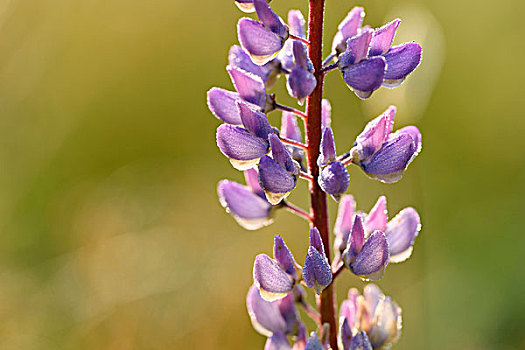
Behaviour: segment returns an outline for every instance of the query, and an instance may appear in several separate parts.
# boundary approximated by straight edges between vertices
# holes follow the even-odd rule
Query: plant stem
[[[300,41],[307,45],[310,45],[310,42],[307,40],[303,38],[290,34],[289,33],[289,38],[291,39]]]
[[[306,119],[306,114],[301,111],[294,108],[277,103],[275,103],[275,108],[280,110],[290,112],[304,119]]]
[[[302,209],[289,202],[283,200],[281,203],[285,209],[294,214],[304,218],[305,219],[309,222],[311,223],[312,219],[311,215]]]
[[[319,155],[319,149],[322,131],[321,119],[323,83],[324,75],[322,71],[322,56],[323,34],[324,8],[324,0],[309,0],[309,6],[308,39],[310,43],[308,50],[309,56],[314,68],[314,72],[317,82],[317,86],[307,100],[306,112],[307,116],[306,123],[306,138],[309,174],[316,180],[319,174],[319,169],[317,165],[317,159]],[[325,252],[330,263],[331,258],[330,253],[330,247],[329,230],[327,210],[326,195],[318,185],[317,181],[311,181],[309,185],[311,204],[312,225],[316,227],[319,231],[323,242]],[[320,306],[321,322],[330,324],[330,331],[329,338],[330,346],[334,349],[338,349],[337,338],[337,327],[335,307],[335,296],[332,283],[320,294]]]
[[[282,142],[291,146],[305,150],[307,149],[307,145],[304,144],[298,141],[297,141],[280,136],[279,139],[280,137],[281,142]]]

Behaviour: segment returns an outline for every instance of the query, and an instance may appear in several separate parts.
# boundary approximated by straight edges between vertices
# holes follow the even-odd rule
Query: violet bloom
[[[334,244],[334,260],[338,260],[341,254],[343,253],[347,246],[350,234],[352,230],[355,215],[356,211],[356,205],[353,195],[344,195],[340,200],[337,215],[336,221],[333,230],[335,235]]]
[[[350,152],[354,163],[360,166],[369,177],[376,179],[382,182],[391,183],[399,181],[408,166],[421,150],[421,135],[418,129],[413,126],[403,128],[394,133],[392,131],[396,106],[390,106],[385,112],[367,124],[364,130],[356,139],[354,146]]]
[[[241,99],[257,106],[262,110],[266,112],[270,111],[274,109],[274,101],[273,96],[266,94],[266,87],[262,78],[255,74],[237,67],[228,65],[226,68],[231,78],[233,84]]]
[[[256,256],[253,268],[253,273],[254,283],[259,289],[261,297],[267,301],[272,301],[284,298],[293,288],[298,278],[297,266],[294,257],[280,236],[276,235],[274,239],[274,260],[265,254],[260,254]]]
[[[318,183],[322,190],[332,196],[337,202],[340,197],[348,188],[350,181],[350,176],[345,166],[341,162],[336,160],[336,153],[335,144],[332,129],[329,127],[324,128],[320,148],[320,154],[317,163],[320,168],[320,174],[318,178]]]
[[[305,350],[324,350],[324,348],[316,332],[312,332],[310,335],[310,336],[306,345]]]
[[[300,38],[306,39],[305,24],[305,20],[303,14],[298,10],[290,10],[288,13],[288,20],[289,34],[293,35]],[[293,44],[295,40],[288,39],[285,43],[282,50],[278,54],[276,60],[279,61],[284,71],[289,73],[294,67],[294,61]]]
[[[290,95],[291,96],[297,99],[301,106],[304,102],[305,98],[311,94],[317,85],[317,81],[313,73],[313,65],[308,57],[306,45],[299,41],[292,41],[293,49],[294,65],[287,79],[287,88]]]
[[[255,166],[261,157],[268,153],[269,149],[268,135],[276,132],[270,125],[265,114],[255,109],[251,106],[241,101],[237,101],[236,103],[244,128],[227,124],[220,125],[217,129],[216,135],[217,145],[223,154],[228,157],[232,165],[239,170],[246,170]]]
[[[322,102],[322,110],[321,114],[322,122],[322,126],[323,128],[330,127],[331,125],[331,105],[328,99],[323,99]]]
[[[364,8],[360,7],[354,7],[347,15],[343,20],[338,26],[338,30],[333,40],[332,47],[332,55],[336,56],[345,51],[346,49],[346,41],[351,38],[357,35],[361,30],[362,23],[365,16]]]
[[[278,61],[274,60],[267,63],[263,65],[258,65],[253,62],[248,54],[238,45],[233,45],[230,49],[228,57],[229,66],[233,67],[238,68],[242,70],[256,75],[260,77],[264,83],[266,88],[270,88],[276,81],[280,73],[280,65]]]
[[[303,279],[308,287],[314,289],[317,294],[321,293],[323,289],[327,287],[332,281],[332,272],[326,256],[321,238],[318,230],[315,227],[310,230],[310,245],[308,250],[303,268]]]
[[[300,167],[298,163],[292,159],[291,155],[283,144],[275,134],[269,134],[269,140],[273,157],[263,156],[260,161],[258,166],[259,172],[259,182],[264,191],[269,202],[275,205],[288,196],[291,191],[295,188],[300,171]]]
[[[342,257],[345,264],[352,272],[360,277],[364,280],[377,280],[381,279],[388,264],[389,258],[389,254],[388,243],[384,233],[378,230],[374,231],[366,238],[360,214],[356,215],[354,221],[347,248],[344,252]]]
[[[249,169],[244,172],[246,180],[248,186],[244,186],[238,183],[228,180],[221,180],[217,187],[217,191],[220,203],[234,218],[241,226],[249,230],[255,230],[273,223],[272,212],[273,207],[266,199],[264,193],[260,187],[257,179],[258,175],[255,169]]]
[[[296,115],[291,112],[283,111],[282,113],[280,135],[285,138],[300,142],[303,142],[301,131],[297,123],[297,119]],[[304,152],[301,148],[291,146],[287,146],[287,148],[291,154],[293,159],[298,162],[301,167],[301,169],[305,170],[304,163]]]
[[[265,0],[253,0],[253,4],[259,20],[258,22],[246,17],[240,19],[237,26],[239,41],[244,50],[249,53],[254,63],[262,65],[268,62],[274,58],[282,48],[288,36],[288,29],[282,20],[271,8]]]

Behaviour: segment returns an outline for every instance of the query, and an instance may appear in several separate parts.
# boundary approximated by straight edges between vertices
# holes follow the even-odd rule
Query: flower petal
[[[265,107],[266,97],[266,92],[264,83],[262,79],[258,76],[252,73],[248,72],[236,67],[227,66],[227,70],[237,91],[242,99],[246,101],[256,105],[262,108]]]
[[[264,199],[265,199],[265,197],[264,192],[260,186],[258,179],[258,171],[253,168],[244,171],[245,180],[248,187],[250,187],[251,191],[259,196]]]
[[[259,181],[266,194],[268,201],[274,205],[279,203],[283,198],[287,196],[289,192],[295,188],[297,178],[291,175],[276,162],[272,158],[265,156],[261,158],[259,165]]]
[[[279,309],[279,301],[270,302],[263,299],[260,294],[259,289],[254,284],[249,290],[246,301],[248,312],[254,329],[261,334],[270,337],[275,332],[286,332],[287,326],[285,321]]]
[[[356,334],[352,339],[350,343],[349,350],[371,350],[373,349],[372,345],[371,345],[366,333],[362,331]]]
[[[385,196],[380,196],[374,206],[370,211],[365,220],[364,225],[368,234],[376,230],[380,231],[385,232],[387,226],[388,218],[388,214],[386,205],[387,201]]]
[[[415,239],[421,229],[420,218],[417,212],[414,208],[409,207],[402,210],[388,223],[385,234],[389,244],[390,262],[397,263],[405,260],[410,257]]]
[[[363,60],[357,64],[346,67],[341,69],[343,75],[343,79],[350,87],[359,92],[363,92],[363,94],[358,94],[358,97],[363,98],[369,97],[373,91],[377,89],[381,86],[384,76],[386,65],[386,60],[382,57],[374,57]]]
[[[373,34],[373,30],[369,29],[363,31],[359,34],[351,38],[346,41],[346,51],[341,55],[340,60],[340,66],[344,67],[347,66],[359,63],[362,60],[367,56],[370,42]]]
[[[218,185],[217,190],[220,203],[238,222],[243,227],[250,230],[254,230],[270,224],[273,220],[269,218],[272,207],[267,201],[254,193],[247,187],[232,181],[226,180],[221,180]]]
[[[317,81],[315,77],[312,73],[305,69],[299,66],[295,66],[292,70],[288,77],[287,82],[287,88],[289,95],[299,100],[299,103],[302,104],[305,98],[309,96],[313,91],[317,85]]]
[[[236,104],[237,108],[238,108],[242,123],[245,129],[249,131],[253,135],[265,140],[267,139],[269,134],[274,132],[274,130],[269,123],[266,115],[255,108],[251,105],[248,104],[243,101],[237,101]]]
[[[320,153],[317,162],[318,166],[322,167],[327,165],[329,163],[335,161],[337,155],[336,152],[336,148],[332,129],[329,126],[323,129],[320,147]]]
[[[297,123],[297,117],[292,112],[283,111],[281,121],[281,128],[280,133],[283,137],[297,141],[302,142],[302,138],[301,131]]]
[[[313,288],[319,295],[325,287],[329,285],[332,281],[332,275],[330,266],[324,256],[320,254],[318,250],[311,245],[308,250],[303,268],[303,279],[308,287]]]
[[[280,140],[278,136],[274,134],[270,134],[269,137],[270,146],[272,151],[272,158],[282,167],[289,173],[293,175],[299,175],[299,168],[298,163],[294,162],[290,154],[284,145]]]
[[[229,65],[240,69],[249,72],[258,76],[266,83],[270,70],[270,65],[266,65],[262,66],[253,63],[250,57],[241,47],[237,45],[233,45],[229,50],[228,59]]]
[[[349,243],[347,261],[347,265],[351,265],[356,259],[363,249],[365,242],[365,234],[361,216],[356,214],[354,221],[351,233],[349,239]]]
[[[274,257],[282,269],[287,273],[294,279],[298,278],[296,267],[296,263],[294,258],[291,252],[280,235],[276,235],[274,238]]]
[[[374,231],[367,240],[355,261],[350,267],[353,272],[364,279],[371,280],[379,280],[382,276],[387,265],[389,256],[388,249],[388,244],[384,233],[380,231]]]
[[[207,96],[207,103],[210,110],[216,117],[226,123],[237,125],[241,125],[242,123],[240,116],[235,103],[236,101],[241,99],[238,93],[214,87],[208,91]]]
[[[280,299],[284,297],[292,290],[294,283],[293,279],[284,271],[280,267],[278,263],[265,254],[260,254],[256,256],[253,269],[253,276],[255,285],[259,288],[261,297],[267,301],[272,301]]]
[[[341,162],[337,161],[333,161],[323,168],[318,178],[318,183],[322,190],[327,193],[333,196],[336,201],[338,201],[340,197],[348,188],[350,181],[350,176],[347,169]]]
[[[385,82],[388,87],[394,87],[399,85],[406,77],[409,74],[417,68],[421,61],[422,49],[419,43],[411,42],[392,47],[384,56],[387,62],[387,68],[385,74]]]
[[[413,156],[413,159],[415,155],[419,154],[422,148],[422,138],[421,133],[417,127],[413,126],[407,126],[396,131],[397,134],[406,133],[410,135],[415,143],[416,151]]]
[[[250,55],[254,64],[263,65],[273,59],[282,48],[285,40],[269,30],[260,22],[247,18],[241,18],[238,23],[238,38],[241,45]]]
[[[365,14],[363,7],[354,7],[347,15],[343,20],[338,26],[338,31],[333,41],[332,47],[332,51],[337,52],[343,52],[345,49],[346,40],[354,36],[358,33],[358,29],[361,27]]]
[[[336,236],[334,243],[334,250],[337,255],[337,252],[342,252],[345,250],[348,243],[349,235],[352,229],[354,219],[354,215],[356,210],[356,204],[354,199],[352,195],[343,195],[340,201],[338,209],[336,221],[334,227],[334,232]]]
[[[368,336],[371,344],[375,349],[383,348],[390,348],[391,344],[397,341],[400,335],[402,322],[401,313],[401,308],[389,297],[385,297],[379,301],[374,313],[373,325],[368,332]]]
[[[302,13],[298,10],[290,10],[288,13],[288,21],[289,31],[292,35],[303,38],[306,38],[305,30],[305,26],[306,22]]]
[[[344,317],[342,325],[341,323],[340,336],[343,350],[347,350],[350,349],[350,346],[352,338],[352,330],[349,324],[349,322],[347,318],[345,318]]]
[[[395,106],[390,106],[385,112],[368,123],[363,131],[356,139],[356,145],[352,151],[352,156],[355,161],[364,161],[368,159],[380,149],[389,136],[392,130],[396,108]]]
[[[265,344],[264,350],[292,350],[287,338],[283,333],[279,332],[275,332],[270,338],[268,338]]]
[[[242,161],[239,163],[233,164],[238,170],[245,170],[253,167],[260,158],[268,152],[268,143],[262,139],[252,135],[245,129],[227,124],[222,124],[217,129],[216,138],[218,147],[224,155],[235,161]]]
[[[376,56],[385,54],[389,50],[391,46],[396,32],[399,25],[401,21],[400,19],[396,19],[375,30],[372,39],[370,43],[370,47],[369,56]]]
[[[323,99],[322,102],[322,114],[321,112],[322,118],[322,126],[323,128],[328,127],[330,127],[331,123],[331,105],[328,99]]]
[[[254,5],[259,21],[267,28],[277,35],[284,39],[288,38],[288,29],[281,19],[272,9],[268,4],[266,0],[253,0]]]
[[[324,350],[324,348],[317,334],[318,333],[312,332],[310,335],[310,336],[306,345],[305,350]]]

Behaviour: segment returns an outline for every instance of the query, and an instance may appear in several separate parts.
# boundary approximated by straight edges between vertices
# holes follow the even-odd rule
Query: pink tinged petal
[[[301,131],[297,123],[297,118],[294,113],[284,111],[282,112],[281,127],[280,133],[283,137],[297,141],[302,142],[302,138]]]
[[[266,92],[264,83],[261,78],[254,74],[235,67],[227,66],[227,70],[237,91],[242,99],[246,101],[256,105],[260,107],[265,107],[266,97]]]
[[[391,46],[396,32],[399,25],[401,21],[400,19],[396,19],[375,30],[370,45],[369,56],[374,56],[383,55],[388,52]]]
[[[378,151],[387,140],[392,130],[396,108],[395,106],[390,106],[385,112],[367,124],[364,130],[356,139],[356,146],[352,151],[352,156],[355,161],[365,161]]]
[[[222,124],[217,129],[216,138],[217,144],[222,153],[228,157],[236,169],[241,170],[245,170],[253,167],[261,157],[268,152],[268,142],[251,134],[245,129],[227,124]]]
[[[351,264],[350,268],[355,274],[366,280],[380,280],[387,265],[389,256],[388,249],[388,244],[384,233],[380,231],[374,231],[366,241],[361,251],[357,257],[354,263]]]
[[[358,34],[358,31],[362,24],[365,14],[363,7],[354,7],[347,15],[343,20],[338,26],[338,31],[333,41],[332,47],[332,51],[337,52],[341,52],[345,50],[345,46],[346,40]]]
[[[281,19],[272,9],[268,4],[266,0],[253,0],[254,5],[259,21],[267,28],[277,35],[284,39],[288,38],[288,29]]]
[[[385,233],[389,244],[390,262],[396,263],[401,262],[410,257],[415,239],[421,229],[420,218],[417,212],[414,208],[409,207],[400,211],[388,224]]]
[[[350,346],[352,338],[352,330],[347,319],[345,317],[341,326],[340,333],[341,342],[343,346],[343,350],[347,350],[350,349]]]
[[[390,88],[398,86],[403,82],[407,75],[414,71],[421,62],[422,50],[421,46],[417,43],[411,42],[392,47],[384,56],[387,62],[387,68],[385,74],[385,80],[383,85]]]
[[[253,230],[261,228],[274,222],[270,217],[272,207],[267,201],[251,191],[248,187],[244,186],[232,181],[226,180],[221,180],[218,185],[217,190],[220,203],[236,220],[240,225],[249,230]]]
[[[372,92],[379,88],[381,86],[384,76],[386,65],[386,60],[382,57],[374,57],[365,59],[355,65],[352,65],[341,69],[343,75],[343,79],[354,91],[359,98],[368,98]]]
[[[323,128],[330,127],[331,123],[331,112],[332,108],[330,103],[328,99],[323,99],[322,102],[322,126]]]
[[[290,154],[284,145],[280,140],[278,136],[274,134],[270,134],[269,137],[270,146],[272,151],[272,156],[275,161],[289,173],[292,175],[299,175],[299,167],[297,163],[293,160]]]
[[[289,30],[290,34],[297,36],[297,37],[306,38],[305,29],[305,22],[306,24],[303,14],[298,10],[290,10],[288,13],[288,22]]]
[[[235,103],[241,98],[238,93],[214,87],[208,91],[207,96],[207,103],[210,110],[217,118],[228,124],[241,125],[242,123],[240,116]]]
[[[246,302],[249,315],[253,326],[256,331],[265,336],[270,337],[275,332],[284,332],[287,330],[287,326],[286,322],[281,314],[279,307],[279,301],[268,302],[261,297],[258,287],[253,284],[248,293]]]
[[[324,350],[324,348],[317,334],[318,333],[312,332],[310,335],[310,336],[306,345],[305,350]]]
[[[299,41],[294,40],[292,43],[292,47],[295,65],[296,65],[308,70],[311,66],[312,65],[310,61],[309,60],[307,52],[307,46],[303,43]]]
[[[310,229],[309,234],[310,242],[310,246],[314,247],[322,256],[325,256],[324,247],[320,234],[319,230],[315,227],[314,227]]]
[[[307,253],[303,269],[303,279],[308,287],[314,289],[317,294],[320,294],[324,288],[328,286],[332,281],[332,275],[330,266],[324,256],[320,254],[318,250],[312,246],[310,246]]]
[[[242,123],[245,129],[249,131],[253,135],[265,140],[267,139],[269,134],[274,132],[273,128],[271,127],[265,114],[254,108],[248,104],[243,101],[237,101],[236,104],[237,108],[238,108]]]
[[[265,83],[267,79],[270,72],[270,65],[266,65],[262,66],[254,64],[249,56],[239,45],[234,45],[229,49],[228,59],[229,65],[254,74],[259,76]]]
[[[341,305],[340,310],[340,318],[344,318],[348,321],[348,325],[352,330],[359,325],[359,316],[358,312],[359,310],[357,300],[359,296],[359,292],[355,288],[351,288],[348,293],[348,299],[344,300]]]
[[[269,30],[261,23],[249,18],[241,18],[238,23],[238,38],[241,45],[250,55],[254,64],[263,65],[273,59],[282,48],[285,40]]]
[[[374,317],[372,326],[368,333],[370,342],[373,348],[388,348],[399,339],[401,331],[402,322],[401,313],[401,308],[389,297],[385,297],[379,301],[374,313]]]
[[[331,195],[338,202],[341,196],[348,188],[350,181],[350,176],[347,169],[342,163],[338,161],[334,161],[329,164],[322,169],[320,174],[318,178],[318,183],[322,190],[327,193]]]
[[[244,173],[246,183],[250,188],[252,192],[258,195],[263,198],[265,198],[264,196],[264,192],[260,186],[259,183],[257,169],[256,171],[253,167],[252,169],[245,170]]]
[[[373,348],[368,338],[366,332],[362,331],[356,334],[352,339],[349,346],[349,350],[372,350]]]
[[[365,244],[365,234],[361,217],[360,215],[356,215],[354,221],[351,233],[349,239],[349,247],[346,264],[349,265],[353,264],[356,260],[358,256],[362,251]]]
[[[271,158],[267,156],[261,158],[259,165],[259,181],[261,186],[264,190],[268,201],[272,204],[276,205],[284,198],[288,196],[289,192],[295,188],[296,182],[296,177],[290,174]]]
[[[275,332],[270,338],[268,338],[265,344],[264,350],[290,350],[292,349],[289,343],[287,338],[283,333],[279,332]]]
[[[335,142],[332,129],[329,126],[323,129],[322,137],[320,145],[320,153],[317,162],[318,166],[322,167],[327,165],[329,163],[335,161],[337,155],[336,150]]]
[[[354,199],[352,195],[344,195],[341,199],[339,204],[336,221],[334,228],[334,232],[336,236],[334,243],[334,248],[335,252],[343,252],[346,248],[348,243],[349,235],[352,229],[354,218],[354,214],[356,210],[356,204]]]
[[[313,91],[317,85],[317,81],[314,75],[309,71],[299,66],[295,66],[292,70],[288,77],[287,82],[287,88],[288,92],[292,97],[296,98],[301,106],[304,102],[305,98],[309,96]]]
[[[373,30],[368,29],[363,31],[359,34],[351,38],[346,41],[346,51],[341,55],[340,62],[340,66],[348,66],[359,63],[362,60],[367,56],[370,42],[373,34]]]
[[[368,314],[372,316],[375,314],[375,310],[378,304],[381,300],[385,298],[385,296],[378,286],[374,284],[369,284],[363,289],[363,294],[365,301],[365,307],[367,308]]]
[[[382,148],[368,161],[360,164],[367,175],[382,182],[389,183],[393,183],[400,180],[408,164],[416,150],[415,145],[411,136],[407,134],[392,134]]]
[[[388,214],[386,206],[387,201],[385,196],[380,196],[374,206],[366,217],[364,225],[368,234],[376,230],[380,231],[385,232],[387,226],[388,218]]]
[[[278,262],[279,266],[295,280],[298,278],[296,267],[296,263],[294,258],[291,252],[280,235],[276,235],[274,238],[274,259]]]
[[[302,322],[298,328],[297,337],[297,338],[293,347],[293,350],[304,350],[306,346],[307,338],[307,331],[305,326]]]
[[[414,142],[416,150],[411,159],[409,163],[419,154],[422,148],[422,136],[418,128],[414,126],[408,126],[398,130],[396,133],[399,134],[405,133],[410,135],[412,138]]]
[[[300,317],[298,311],[296,307],[296,303],[294,294],[293,292],[288,294],[283,298],[278,301],[279,305],[279,310],[282,316],[286,323],[286,327],[285,334],[296,334],[298,329],[301,324]]]
[[[253,276],[255,285],[259,288],[261,297],[267,301],[272,301],[281,299],[292,290],[294,283],[293,279],[284,271],[280,267],[278,263],[265,254],[260,254],[256,256],[253,269]]]

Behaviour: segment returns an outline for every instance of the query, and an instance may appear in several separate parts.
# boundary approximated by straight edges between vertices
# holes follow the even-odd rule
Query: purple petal
[[[282,167],[289,173],[293,175],[299,175],[299,170],[298,163],[294,162],[290,154],[284,145],[280,140],[278,136],[274,134],[270,134],[269,137],[270,146],[272,151],[272,158]]]
[[[235,103],[240,97],[238,93],[214,87],[208,91],[207,96],[207,100],[208,106],[211,112],[219,119],[227,123],[237,125],[241,125],[242,123],[240,116]]]
[[[341,326],[340,334],[341,340],[341,342],[343,346],[343,350],[347,350],[350,349],[350,346],[352,338],[352,330],[350,326],[347,318],[344,318],[344,320]]]
[[[283,270],[290,275],[293,279],[297,279],[298,275],[297,276],[296,264],[295,260],[291,252],[280,235],[276,235],[274,238],[274,257],[275,259]]]
[[[385,196],[380,196],[374,206],[366,217],[364,225],[368,233],[378,230],[384,232],[385,232],[387,226],[388,218],[388,214],[386,206],[387,201]]]
[[[407,134],[393,134],[376,154],[367,162],[361,163],[363,170],[371,177],[383,182],[390,183],[396,182],[400,180],[406,167],[417,149],[411,136]]]
[[[310,244],[310,246],[314,247],[322,256],[325,256],[324,247],[321,236],[319,231],[316,227],[312,227],[309,232]]]
[[[282,112],[281,127],[280,133],[283,137],[297,141],[302,142],[302,138],[301,131],[297,123],[297,118],[294,113],[284,111]]]
[[[293,350],[304,350],[307,340],[307,331],[305,325],[301,323],[298,329],[297,335],[295,343],[293,347]]]
[[[284,334],[280,332],[276,332],[269,338],[268,338],[265,344],[264,350],[290,350],[292,349],[288,341],[288,340]]]
[[[399,25],[401,21],[400,19],[396,19],[375,30],[370,45],[369,56],[376,56],[385,54],[389,50],[391,46],[396,32]]]
[[[333,41],[332,47],[332,51],[337,52],[343,52],[345,49],[346,40],[354,36],[358,33],[358,29],[361,27],[365,14],[363,7],[354,7],[347,15],[343,20],[338,26],[338,31]]]
[[[250,187],[251,191],[261,197],[261,198],[265,199],[264,192],[260,186],[259,184],[257,171],[253,168],[251,169],[245,170],[244,173],[246,184]]]
[[[335,221],[334,232],[336,236],[334,243],[334,250],[337,254],[343,252],[346,248],[348,243],[349,235],[352,229],[356,207],[355,201],[352,195],[343,195],[341,198],[338,209],[336,223]]]
[[[299,66],[295,66],[288,77],[287,82],[287,89],[290,95],[295,98],[298,99],[300,104],[302,104],[305,98],[309,96],[313,91],[317,85],[317,81],[315,77],[312,73],[305,69]]]
[[[254,5],[259,21],[267,28],[277,35],[284,39],[288,38],[288,29],[281,19],[272,9],[268,4],[266,0],[253,0]]]
[[[340,62],[340,66],[344,67],[359,63],[362,60],[367,56],[368,52],[369,45],[373,34],[373,30],[369,29],[363,31],[359,34],[351,38],[346,41],[346,51],[341,55]]]
[[[307,70],[309,69],[312,64],[309,60],[307,50],[307,46],[303,43],[299,41],[295,40],[294,40],[292,45],[294,60],[295,65],[303,68]]]
[[[348,259],[347,264],[349,265],[354,262],[363,249],[365,242],[365,237],[363,223],[360,215],[356,215],[354,221],[353,227],[349,239],[349,244]]]
[[[320,294],[325,287],[329,285],[332,281],[332,275],[330,266],[327,261],[325,257],[321,255],[317,249],[310,245],[306,258],[303,269],[303,278],[308,287],[315,289],[316,293]]]
[[[365,161],[368,159],[380,149],[389,136],[393,126],[396,110],[396,106],[390,106],[385,112],[368,123],[363,131],[356,139],[356,146],[352,151],[352,156],[355,161]]]
[[[255,9],[253,4],[253,0],[235,0],[235,2],[238,8],[242,11],[246,13],[250,13],[255,12]],[[272,1],[270,0],[267,2]]]
[[[297,178],[291,175],[276,162],[272,158],[265,156],[261,158],[259,165],[259,180],[261,187],[265,190],[266,196],[269,202],[275,205],[279,203],[283,198],[287,196],[289,192],[295,188]]]
[[[397,134],[405,133],[409,134],[412,138],[414,142],[416,149],[416,153],[415,151],[416,156],[421,150],[422,146],[422,137],[420,132],[418,128],[414,126],[407,126],[396,131]]]
[[[218,147],[224,155],[235,161],[241,161],[232,163],[238,170],[245,170],[251,168],[256,164],[257,160],[268,152],[268,143],[264,140],[254,136],[245,129],[227,124],[222,124],[217,129],[216,138]]]
[[[356,334],[352,339],[350,343],[349,350],[372,350],[373,348],[369,340],[368,339],[367,334],[363,331],[361,331]]]
[[[270,224],[272,221],[269,217],[272,206],[264,199],[253,193],[250,189],[235,182],[227,180],[223,180],[219,182],[217,189],[219,199],[221,204],[239,223],[243,227],[250,230],[254,230]]]
[[[350,328],[352,329],[358,325],[360,320],[359,319],[358,310],[359,312],[358,299],[360,295],[356,288],[350,288],[348,292],[348,298],[341,303],[340,312],[340,317],[346,319]]]
[[[305,350],[324,350],[324,348],[317,334],[318,333],[312,332],[310,336],[306,345]]]
[[[278,301],[279,305],[279,310],[282,316],[286,323],[286,327],[285,334],[295,334],[299,327],[301,323],[300,318],[298,311],[296,307],[296,301],[294,293],[289,293],[283,298]]]
[[[305,29],[305,22],[306,24],[303,14],[298,10],[290,10],[288,13],[288,22],[289,30],[290,34],[297,36],[297,37],[306,38]]]
[[[261,66],[253,63],[249,55],[238,45],[234,45],[229,49],[228,59],[229,65],[254,74],[258,76],[265,82],[266,82],[270,69],[269,65]]]
[[[253,276],[255,285],[259,288],[261,297],[267,301],[272,301],[283,298],[288,293],[292,290],[294,283],[293,279],[284,271],[280,267],[278,263],[265,254],[260,254],[256,256],[253,269]]]
[[[387,62],[387,68],[385,74],[385,83],[390,87],[394,87],[400,84],[406,77],[410,73],[415,70],[421,61],[422,49],[418,43],[412,42],[392,47],[384,56]]]
[[[322,101],[322,126],[323,128],[328,127],[330,127],[331,123],[331,105],[329,101],[330,100],[324,99]]]
[[[246,301],[248,312],[253,326],[255,330],[265,336],[270,337],[275,332],[280,332],[285,333],[287,329],[287,325],[281,314],[279,307],[279,301],[268,302],[261,297],[259,290],[254,284],[249,290]]]
[[[417,212],[414,208],[409,207],[402,210],[388,223],[385,234],[389,244],[390,261],[395,263],[403,261],[410,257],[415,239],[421,229],[420,218]]]
[[[388,249],[388,244],[384,233],[380,231],[374,231],[366,241],[360,253],[357,257],[355,262],[351,266],[352,271],[357,275],[368,280],[379,280],[382,276],[387,265],[389,256]]]
[[[383,57],[372,57],[374,58],[365,59],[357,64],[341,69],[343,76],[343,80],[351,87],[359,92],[364,94],[358,94],[358,97],[363,98],[370,96],[372,92],[380,87],[384,77],[386,62]]]
[[[266,97],[266,92],[264,83],[261,78],[256,75],[251,73],[232,66],[227,66],[227,70],[237,91],[242,99],[246,101],[256,105],[260,107],[265,107]]]
[[[263,65],[275,57],[277,53],[281,50],[284,44],[284,39],[269,30],[261,23],[249,18],[241,18],[238,23],[238,38],[241,45],[250,55],[254,64]]]
[[[271,127],[265,114],[261,112],[249,105],[243,101],[237,101],[236,103],[244,128],[254,135],[262,139],[266,140],[269,134],[274,132],[273,128]]]
[[[350,181],[350,176],[345,166],[341,162],[337,161],[333,161],[322,169],[320,174],[318,178],[318,183],[322,190],[327,193],[331,195],[338,201],[340,197],[347,189],[349,185]]]
[[[317,162],[318,166],[322,167],[335,160],[337,155],[336,152],[336,148],[332,129],[329,127],[325,127],[323,131],[320,147],[320,153]]]

